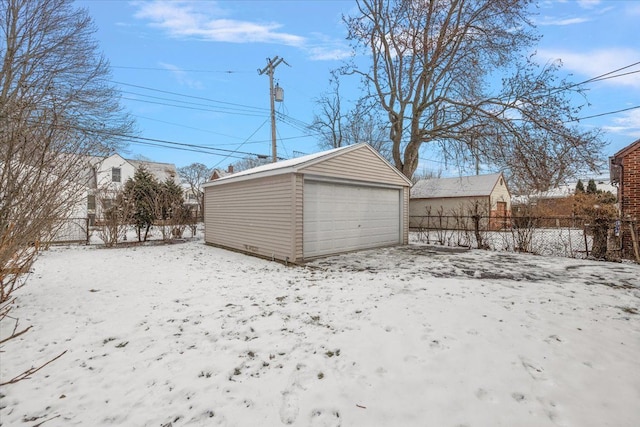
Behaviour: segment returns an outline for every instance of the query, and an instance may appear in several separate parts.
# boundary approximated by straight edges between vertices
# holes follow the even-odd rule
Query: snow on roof
[[[163,163],[144,161],[125,159],[137,169],[141,166],[143,166],[156,177],[159,181],[164,182],[167,178],[176,179],[177,173],[175,165],[167,163]]]
[[[411,189],[410,198],[414,199],[423,198],[467,197],[478,196],[489,196],[493,190],[497,181],[502,175],[501,173],[493,173],[495,174],[478,175],[461,177],[424,179],[417,182]]]
[[[236,178],[249,175],[260,174],[273,171],[280,169],[287,169],[292,168],[322,157],[331,155],[331,154],[348,149],[354,149],[355,145],[351,145],[349,146],[341,147],[304,156],[267,164],[235,173],[231,175],[225,176],[217,180],[217,182],[232,178]],[[357,144],[358,146],[363,144]]]
[[[231,180],[246,179],[249,177],[253,178],[262,176],[277,175],[297,171],[297,170],[321,159],[332,157],[341,152],[345,152],[357,149],[364,146],[368,146],[368,143],[360,143],[332,149],[300,157],[267,164],[239,172],[234,173],[231,175],[222,177],[216,180],[206,183],[205,186],[210,186]],[[371,149],[372,153],[373,152],[386,162],[375,150]]]
[[[575,194],[575,190],[577,185],[577,181],[563,184],[544,192],[532,193],[534,194],[516,196],[512,198],[512,202],[517,203],[525,203],[531,200],[538,199],[546,199],[563,198],[571,196]],[[593,179],[596,185],[597,190],[605,192],[610,192],[615,195],[617,194],[617,188],[611,184],[610,179],[602,176],[601,177],[589,178],[580,178],[586,191],[589,180]]]
[[[110,156],[86,156],[89,164],[94,167],[109,158],[114,156],[118,156],[130,164],[136,169],[143,166],[156,177],[155,178],[163,182],[168,178],[176,179],[177,175],[176,165],[169,163],[164,163],[142,160],[136,160],[124,158],[118,154],[113,154]]]

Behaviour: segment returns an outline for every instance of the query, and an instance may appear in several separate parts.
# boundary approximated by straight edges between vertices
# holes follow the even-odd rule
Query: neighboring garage
[[[357,144],[263,166],[237,173],[205,184],[205,242],[212,245],[241,251],[267,258],[298,263],[310,258],[363,249],[408,243],[408,210],[410,181],[367,144]]]

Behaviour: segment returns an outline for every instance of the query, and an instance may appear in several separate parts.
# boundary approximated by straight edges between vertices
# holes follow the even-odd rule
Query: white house
[[[100,207],[96,205],[96,194],[100,192],[107,195],[107,202],[109,193],[115,193],[123,188],[128,179],[133,178],[137,168],[144,167],[160,182],[164,182],[168,179],[180,184],[175,164],[126,159],[118,154],[114,154],[107,157],[101,157],[95,156],[89,158],[88,172],[89,176],[89,185],[87,201],[87,214],[92,224],[99,212]]]

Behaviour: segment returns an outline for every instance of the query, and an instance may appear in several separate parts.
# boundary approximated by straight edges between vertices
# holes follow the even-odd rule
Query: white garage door
[[[305,258],[322,255],[400,243],[401,235],[400,215],[401,199],[401,190],[311,181],[304,181],[304,215],[303,250]]]

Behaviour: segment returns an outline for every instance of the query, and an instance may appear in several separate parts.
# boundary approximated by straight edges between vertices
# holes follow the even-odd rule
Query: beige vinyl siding
[[[294,253],[291,221],[294,201],[292,194],[292,175],[281,175],[209,187],[205,188],[206,217],[205,242],[212,244],[248,252],[269,258],[273,257],[283,260],[293,260]]]
[[[386,162],[370,151],[367,147],[363,147],[303,168],[302,171],[306,174],[316,176],[324,176],[332,178],[360,181],[378,184],[394,185],[403,186],[403,201],[402,236],[403,244],[408,244],[409,222],[410,186],[400,174]],[[302,242],[302,234],[300,234],[299,242]],[[302,200],[302,188],[299,199]],[[299,253],[302,257],[302,246]]]
[[[497,202],[506,202],[506,208],[508,213],[511,209],[510,193],[503,180],[502,186],[498,181],[491,194],[491,205],[492,203],[491,210],[497,210]]]
[[[409,234],[410,218],[409,214],[410,196],[410,189],[407,185],[403,190],[403,207],[402,216],[403,214],[402,223],[402,244],[408,244],[409,240]]]
[[[309,166],[302,168],[303,172],[307,174],[337,178],[395,185],[408,186],[407,182],[393,169],[365,146],[360,148]]]
[[[409,205],[410,227],[413,228],[430,226],[428,227],[434,227],[434,221],[440,221],[433,218],[440,216],[447,217],[463,216],[467,217],[473,215],[476,201],[479,205],[481,215],[489,215],[489,197],[484,196],[482,197],[446,198],[420,199],[412,199]],[[426,223],[424,217],[429,214],[431,218],[431,223]],[[448,218],[447,220],[453,224],[454,218]]]
[[[292,199],[294,204],[292,211],[293,219],[292,234],[294,253],[294,261],[302,260],[303,256],[303,231],[304,227],[303,206],[303,185],[304,179],[302,174],[292,174],[293,184]]]

